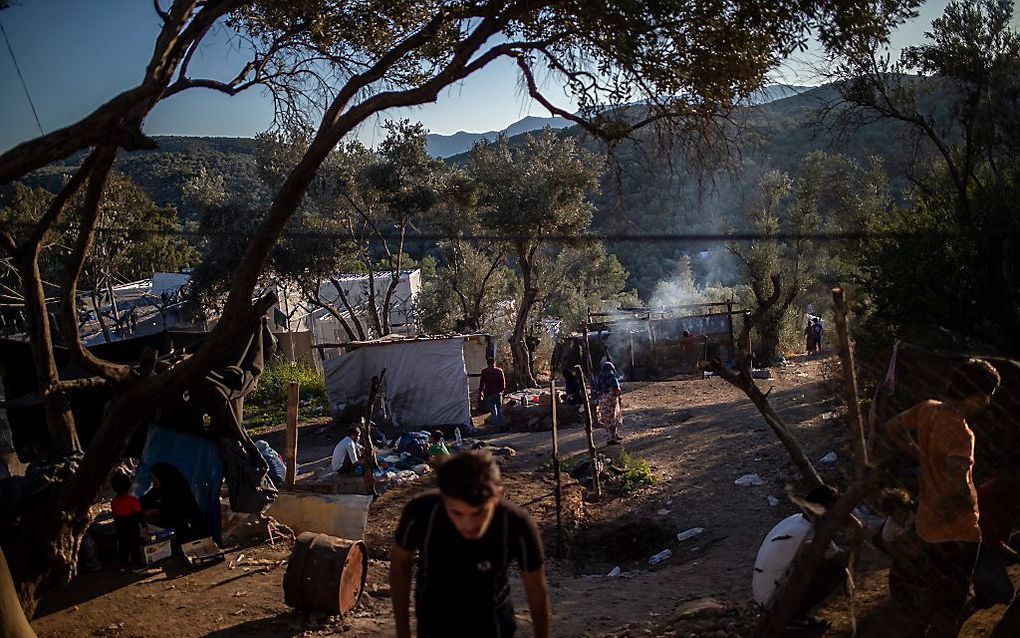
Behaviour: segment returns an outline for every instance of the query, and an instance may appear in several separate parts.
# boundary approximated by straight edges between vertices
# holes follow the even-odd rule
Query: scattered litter
[[[615,566],[607,575],[609,577],[614,577],[619,576],[622,572],[621,568],[619,566]]]
[[[822,413],[821,418],[824,420],[832,420],[836,418],[837,416],[835,412],[830,412]]]
[[[838,457],[835,451],[830,451],[819,461],[820,463],[829,464],[835,463]]]
[[[756,369],[752,371],[751,376],[755,379],[771,379],[772,377],[771,371],[768,369]]]
[[[652,556],[648,561],[650,565],[656,565],[665,561],[672,557],[672,552],[670,549],[666,549]]]
[[[426,464],[420,464],[413,467],[412,470],[417,476],[421,476],[429,472],[432,469]]]
[[[389,463],[398,463],[402,458],[398,455],[389,455],[382,458],[382,461]]]
[[[764,482],[757,473],[744,475],[735,480],[733,484],[740,486],[758,486],[763,485]]]
[[[705,531],[703,527],[695,527],[682,532],[677,535],[677,540],[681,542],[697,536],[701,534]]]
[[[674,500],[669,500],[666,502],[666,506],[668,507],[672,507],[673,501]]]
[[[780,502],[779,499],[771,495],[767,495],[767,501],[770,507],[774,507],[778,506]]]
[[[660,516],[664,516],[668,515],[671,511],[671,509],[662,508],[664,509],[658,509],[657,514]]]

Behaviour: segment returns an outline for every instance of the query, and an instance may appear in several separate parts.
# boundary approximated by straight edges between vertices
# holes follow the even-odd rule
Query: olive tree
[[[0,185],[14,181],[47,164],[88,149],[88,155],[34,225],[0,229],[0,246],[11,256],[21,276],[39,386],[56,448],[69,453],[80,448],[65,394],[102,384],[113,391],[101,424],[83,456],[45,498],[35,498],[7,552],[23,606],[30,615],[44,585],[72,577],[77,553],[98,491],[121,456],[133,431],[159,406],[225,360],[233,346],[253,330],[274,299],[255,295],[260,275],[323,162],[352,131],[381,112],[435,101],[444,89],[502,59],[515,62],[530,96],[554,113],[564,114],[599,136],[618,139],[640,126],[723,117],[740,98],[759,88],[784,55],[802,46],[811,30],[828,47],[851,38],[882,35],[917,3],[912,0],[850,3],[833,0],[750,0],[597,2],[508,0],[175,0],[153,0],[161,27],[139,82],[66,127],[25,142],[0,155]],[[220,318],[199,351],[167,369],[110,362],[87,350],[79,337],[76,312],[77,284],[95,243],[103,192],[118,152],[156,147],[142,129],[148,114],[161,100],[197,88],[233,95],[255,86],[267,87],[274,97],[279,121],[296,120],[311,124],[310,144],[270,198],[234,272]],[[61,321],[70,356],[91,378],[68,380],[59,377],[39,266],[40,251],[50,233],[69,217],[68,202],[83,192],[61,290]],[[250,56],[232,78],[196,78],[189,64],[209,34],[220,27],[236,32]],[[579,109],[564,108],[545,95],[534,77],[549,72],[574,94]],[[627,102],[641,102],[640,108],[617,108]]]

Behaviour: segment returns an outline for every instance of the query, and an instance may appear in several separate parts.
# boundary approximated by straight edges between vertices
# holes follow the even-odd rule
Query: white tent
[[[470,422],[470,406],[468,365],[477,366],[477,349],[481,348],[484,367],[484,338],[458,336],[449,338],[385,339],[364,343],[335,359],[324,362],[327,392],[333,413],[340,414],[349,406],[367,404],[372,378],[386,369],[385,383],[387,404],[395,424],[402,429],[422,428],[427,429],[442,425],[468,426]]]

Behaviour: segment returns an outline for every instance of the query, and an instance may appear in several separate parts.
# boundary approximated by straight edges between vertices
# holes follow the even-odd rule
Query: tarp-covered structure
[[[442,426],[470,426],[470,377],[476,376],[485,365],[485,335],[464,335],[451,337],[388,338],[351,344],[351,349],[336,359],[324,363],[327,392],[332,412],[338,417],[368,404],[372,379],[385,370],[385,397],[390,417],[398,430],[433,429]]]

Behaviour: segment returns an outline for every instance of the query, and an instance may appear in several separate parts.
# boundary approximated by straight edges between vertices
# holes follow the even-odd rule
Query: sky
[[[43,130],[47,133],[73,123],[142,78],[160,23],[149,0],[21,0],[18,5],[0,13],[0,18],[36,108]],[[501,60],[444,91],[436,103],[384,115],[388,118],[406,117],[420,121],[433,132],[447,134],[462,130],[476,132],[499,130],[528,115],[549,116],[545,109],[530,99],[518,82],[515,64]],[[159,103],[145,122],[145,132],[152,135],[250,136],[271,126],[273,114],[271,98],[260,91],[251,91],[232,98],[211,90],[193,89]],[[0,152],[40,134],[6,45],[0,41]],[[192,76],[224,78],[231,77],[244,62],[231,44],[227,33],[214,33],[192,61]],[[921,42],[933,18],[941,14],[948,0],[930,0],[921,7],[919,18],[901,26],[890,39],[894,49]],[[813,56],[811,49],[784,64],[775,79],[792,84],[817,84],[808,70]],[[371,146],[382,137],[378,120],[364,125],[357,135]],[[563,106],[573,106],[564,98]],[[563,93],[552,90],[554,97]]]

